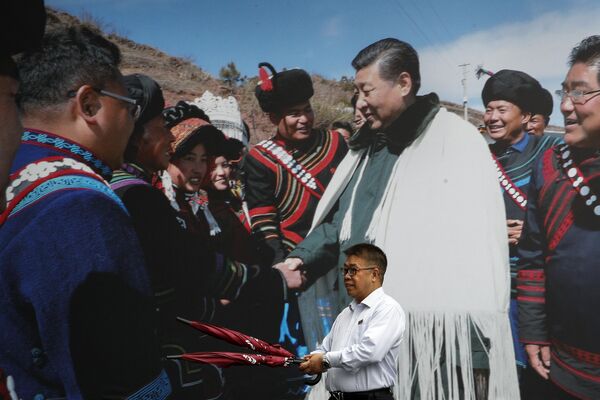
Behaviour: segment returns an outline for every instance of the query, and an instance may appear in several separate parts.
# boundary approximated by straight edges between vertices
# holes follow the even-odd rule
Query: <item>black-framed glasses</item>
[[[555,94],[560,98],[561,104],[568,96],[574,104],[583,105],[594,97],[600,94],[600,89],[585,92],[581,90],[574,90],[568,91],[560,89],[555,91]],[[591,94],[596,94],[588,98],[584,97]]]
[[[340,268],[340,270],[344,276],[347,274],[351,277],[355,276],[359,271],[364,270],[370,270],[375,269],[378,267],[375,266],[371,267],[366,267],[362,268],[356,267],[344,267]]]
[[[137,121],[141,113],[141,106],[138,101],[132,98],[125,96],[120,95],[97,87],[92,87],[92,91],[93,90],[102,95],[109,97],[128,103],[128,107],[131,115],[134,121]],[[77,90],[72,90],[67,93],[67,97],[75,97]]]

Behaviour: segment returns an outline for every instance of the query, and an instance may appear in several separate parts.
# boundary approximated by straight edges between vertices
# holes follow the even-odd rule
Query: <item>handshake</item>
[[[284,261],[276,264],[272,268],[279,270],[283,277],[287,286],[288,290],[302,290],[305,286],[307,281],[306,270],[302,268],[304,262],[299,258],[288,258]]]

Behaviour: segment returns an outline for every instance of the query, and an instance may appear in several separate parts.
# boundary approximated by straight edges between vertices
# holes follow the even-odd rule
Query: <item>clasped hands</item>
[[[315,375],[324,372],[323,365],[323,353],[315,353],[309,354],[304,356],[304,362],[299,365],[299,370],[306,374]]]
[[[274,265],[273,268],[278,269],[282,274],[286,282],[287,286],[290,290],[299,290],[303,289],[307,281],[306,272],[302,267],[304,262],[299,258],[289,258],[284,261],[280,263]]]

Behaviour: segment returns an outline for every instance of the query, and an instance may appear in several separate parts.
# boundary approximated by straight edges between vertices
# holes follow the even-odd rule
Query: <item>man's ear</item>
[[[374,275],[373,273],[373,278],[374,276],[375,280],[382,281],[382,274],[381,276],[382,271],[381,271],[380,267],[377,267],[373,269]]]
[[[532,116],[532,113],[530,112],[523,112],[522,115],[522,125],[523,125],[527,124],[530,120]]]
[[[412,90],[412,78],[408,72],[401,72],[396,81],[400,88],[401,94],[403,96],[407,96]]]
[[[94,124],[96,123],[99,110],[102,108],[102,104],[99,99],[100,95],[89,85],[83,85],[78,89],[75,97],[76,103],[76,112],[79,117],[83,118],[86,122]]]

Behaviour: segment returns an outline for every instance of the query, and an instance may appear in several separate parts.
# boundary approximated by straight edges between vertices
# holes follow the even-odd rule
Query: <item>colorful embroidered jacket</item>
[[[245,158],[243,167],[246,177],[246,198],[250,213],[253,233],[266,242],[273,252],[265,258],[265,263],[275,263],[283,260],[307,234],[318,202],[337,167],[347,152],[347,147],[341,135],[334,131],[314,130],[311,138],[300,147],[292,148],[277,135],[269,141],[264,141],[254,146]]]
[[[177,321],[177,316],[212,323],[221,311],[217,300],[224,298],[234,298],[244,281],[245,271],[243,266],[230,264],[220,255],[215,253],[208,240],[208,227],[197,227],[198,220],[185,218],[183,210],[175,211],[163,191],[152,186],[152,176],[135,164],[129,163],[116,170],[110,185],[122,200],[130,214],[146,258],[159,320],[159,335],[163,356],[213,349],[196,331]],[[223,384],[220,371],[211,365],[196,365],[175,360],[167,360],[165,366],[173,384],[174,397],[178,399],[203,399],[217,396],[221,393]]]
[[[518,191],[526,195],[529,185],[531,177],[531,172],[536,162],[547,149],[562,141],[562,137],[546,135],[540,136],[535,136],[525,133],[522,139],[518,142],[508,147],[495,144],[490,145],[490,150],[497,160],[510,183],[516,187]],[[503,196],[506,209],[507,219],[525,220],[526,205],[522,208],[512,196],[512,191],[507,190],[502,184],[503,190]],[[517,252],[516,246],[510,245],[510,252],[511,284],[511,298],[516,298]]]
[[[600,399],[600,314],[598,310],[600,298],[600,219],[575,190],[570,179],[561,166],[564,162],[554,147],[546,152],[533,172],[529,197],[529,203],[524,230],[519,250],[518,292],[520,332],[521,342],[550,346],[552,356],[550,372],[551,379],[566,391],[585,399]],[[574,161],[587,179],[589,187],[596,195],[600,193],[600,157],[594,153],[571,150]]]
[[[12,167],[9,201],[0,231],[0,369],[13,378],[18,398],[119,399],[147,399],[150,392],[154,399],[166,399],[172,390],[161,365],[148,279],[140,246],[125,207],[104,181],[110,178],[111,169],[83,147],[62,137],[40,131],[30,131],[23,134],[22,143]]]
[[[219,225],[221,232],[213,237],[217,249],[226,256],[234,260],[247,264],[259,264],[263,252],[258,243],[255,236],[251,235],[250,229],[246,224],[245,214],[242,209],[242,205],[240,201],[232,196],[230,192],[213,190],[207,190],[209,201],[209,209]]]

